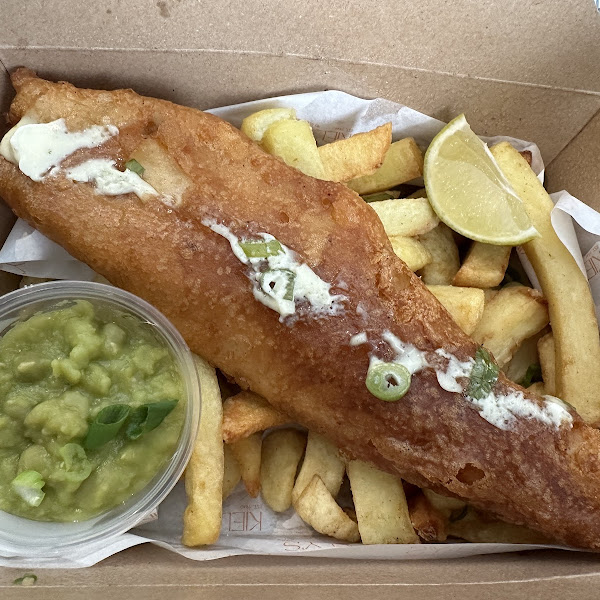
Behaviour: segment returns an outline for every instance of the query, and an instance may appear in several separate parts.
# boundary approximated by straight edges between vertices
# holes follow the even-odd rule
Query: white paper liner
[[[224,503],[222,532],[219,541],[213,546],[197,549],[186,548],[180,543],[185,496],[182,485],[178,484],[160,507],[159,518],[118,537],[93,546],[82,547],[79,554],[54,557],[44,561],[9,555],[0,548],[0,566],[28,568],[68,568],[90,566],[126,548],[145,542],[150,542],[194,560],[207,560],[243,554],[282,555],[341,558],[401,560],[456,558],[468,556],[558,547],[540,545],[450,543],[445,544],[385,545],[370,546],[338,543],[317,534],[292,511],[277,515],[259,499],[250,498],[240,485]],[[220,108],[209,111],[239,127],[244,117],[258,110],[282,106],[295,108],[299,118],[311,121],[317,143],[322,144],[373,128],[386,122],[392,122],[394,140],[410,136],[424,149],[443,126],[442,122],[406,107],[384,99],[364,100],[336,90],[279,97]],[[19,220],[0,252],[0,269],[30,276],[61,279],[90,279],[95,275],[87,266],[77,261],[61,248]],[[562,192],[555,197],[556,207],[552,215],[552,222],[559,236],[575,257],[582,270],[588,274],[597,308],[600,303],[600,214],[566,193]],[[520,151],[532,151],[532,167],[542,180],[544,165],[536,144],[502,136],[483,138],[490,145],[507,140]],[[574,218],[581,227],[574,228],[570,218]]]

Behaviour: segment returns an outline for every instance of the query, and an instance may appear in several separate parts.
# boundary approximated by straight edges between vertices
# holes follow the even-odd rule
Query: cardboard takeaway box
[[[537,142],[545,159],[548,190],[565,189],[596,208],[600,208],[600,49],[600,18],[593,0],[508,1],[455,0],[451,2],[398,0],[359,1],[311,0],[293,4],[274,0],[246,0],[242,2],[210,2],[206,0],[132,0],[20,2],[5,0],[0,7],[0,98],[4,112],[12,96],[7,72],[23,64],[52,79],[68,79],[76,84],[106,88],[130,87],[138,91],[202,109],[295,92],[337,89],[367,98],[379,96],[402,103],[443,120],[465,111],[474,130],[482,135],[503,134]],[[451,561],[369,562],[251,556],[197,563],[148,545],[123,552],[90,569],[66,571],[37,571],[37,586],[23,589],[10,585],[21,570],[0,569],[0,597],[61,599],[97,597],[108,592],[115,597],[158,598],[171,593],[177,598],[213,597],[288,598],[370,597],[377,598],[488,598],[597,597],[600,566],[598,555],[552,551],[476,557]],[[4,238],[13,220],[8,210],[0,204],[0,240]],[[0,285],[11,286],[4,275]]]

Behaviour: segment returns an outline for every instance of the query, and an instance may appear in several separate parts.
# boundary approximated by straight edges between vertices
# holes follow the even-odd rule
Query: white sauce
[[[350,338],[349,345],[352,346],[358,346],[364,344],[368,342],[368,338],[366,332],[361,332],[359,333],[354,335]]]
[[[382,335],[383,340],[387,342],[392,349],[396,352],[396,356],[392,362],[400,364],[407,368],[411,375],[429,366],[425,354],[410,343],[404,342],[390,332],[386,330]]]
[[[573,419],[565,403],[552,396],[544,396],[544,403],[541,405],[525,397],[522,392],[516,391],[507,395],[497,394],[493,391],[480,400],[472,397],[465,393],[475,360],[470,358],[466,361],[460,361],[455,356],[443,349],[439,349],[434,352],[447,361],[445,370],[434,368],[439,385],[446,391],[460,393],[479,410],[481,417],[499,429],[508,430],[513,428],[517,419],[535,419],[551,427],[557,428],[564,424],[571,426]],[[413,374],[427,367],[432,367],[424,352],[410,344],[402,341],[390,332],[386,330],[382,335],[382,339],[387,342],[397,355],[392,362],[404,365]],[[372,355],[371,363],[381,361]]]
[[[453,355],[442,349],[438,349],[435,353],[448,360],[447,367],[445,371],[438,369],[435,370],[437,379],[440,387],[448,392],[463,393],[463,387],[457,378],[469,378],[474,362],[473,358],[466,361],[460,361]]]
[[[96,193],[112,196],[130,193],[134,193],[141,199],[151,196],[158,196],[157,191],[134,172],[128,169],[121,171],[117,169],[113,160],[107,159],[91,159],[71,168],[65,170],[65,177],[76,182],[95,183]]]
[[[232,251],[239,261],[253,269],[250,276],[253,286],[253,295],[257,300],[281,315],[280,321],[296,312],[296,302],[306,301],[310,304],[311,312],[318,316],[334,316],[344,312],[343,302],[348,298],[342,295],[331,295],[331,285],[316,275],[308,265],[299,262],[295,252],[281,244],[282,252],[276,255],[263,258],[249,258],[240,245],[240,239],[232,233],[229,228],[213,219],[204,219],[201,223],[229,241]],[[288,281],[286,271],[294,275],[293,299],[285,299]],[[258,233],[255,241],[267,242],[277,240],[269,233]],[[261,287],[261,275],[269,270],[275,272],[268,275],[270,286]]]
[[[112,125],[103,126],[95,125],[82,131],[68,132],[64,119],[60,119],[47,123],[39,123],[31,122],[32,117],[23,118],[20,123],[7,133],[0,147],[4,158],[18,165],[20,170],[34,181],[42,181],[48,174],[53,175],[57,174],[59,165],[69,156],[80,149],[98,147],[111,137],[119,133],[118,128]]]
[[[546,400],[542,406],[524,397],[522,392],[516,391],[508,395],[496,395],[493,391],[484,398],[479,399],[468,398],[473,404],[479,408],[481,416],[497,428],[504,430],[512,429],[517,418],[535,419],[545,424],[556,428],[565,423],[572,425],[572,417],[568,411],[557,402]]]

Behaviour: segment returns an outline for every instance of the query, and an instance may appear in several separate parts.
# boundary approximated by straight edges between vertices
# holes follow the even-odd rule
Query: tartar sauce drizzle
[[[427,358],[426,353],[418,349],[413,345],[403,341],[389,331],[384,331],[382,337],[396,354],[392,362],[404,365],[413,374],[425,368],[433,368],[441,388],[449,392],[460,393],[479,410],[481,417],[499,429],[510,430],[515,426],[517,419],[535,419],[551,427],[557,428],[563,425],[572,426],[573,419],[566,405],[559,399],[552,396],[544,396],[544,401],[541,405],[525,397],[524,393],[517,390],[507,394],[499,394],[492,390],[488,395],[481,399],[472,398],[466,392],[472,369],[475,362],[472,358],[462,361],[442,348],[436,350],[435,354],[445,362],[445,369],[431,363]],[[372,356],[371,362],[379,362],[378,357]]]
[[[292,250],[281,243],[281,252],[273,256],[261,257],[248,257],[240,245],[240,239],[226,226],[211,218],[205,218],[201,223],[229,241],[233,253],[239,261],[250,267],[249,277],[252,284],[252,289],[255,299],[280,314],[280,321],[296,313],[296,302],[303,301],[310,303],[310,311],[315,317],[334,316],[341,315],[344,311],[343,303],[347,298],[342,294],[331,295],[331,285],[323,280],[307,265],[298,261],[297,254]],[[261,288],[259,276],[269,270],[275,278],[279,272],[283,278],[287,272],[294,275],[293,299],[285,299],[282,294],[268,294]],[[267,233],[258,233],[255,237],[265,242],[276,241],[275,237]],[[285,290],[285,285],[279,287]]]

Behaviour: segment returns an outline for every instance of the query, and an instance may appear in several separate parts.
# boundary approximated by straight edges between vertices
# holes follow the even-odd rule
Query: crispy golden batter
[[[563,542],[582,547],[600,547],[600,433],[574,416],[573,427],[550,428],[535,420],[519,420],[513,430],[503,431],[486,422],[467,398],[441,389],[432,368],[417,373],[408,394],[397,403],[381,402],[365,389],[370,345],[349,346],[349,336],[364,330],[375,336],[387,330],[425,352],[443,348],[462,360],[474,356],[477,345],[464,334],[421,282],[394,253],[373,210],[345,186],[308,177],[268,155],[233,127],[214,116],[123,90],[112,92],[85,90],[41,80],[28,70],[18,70],[12,78],[18,94],[9,114],[13,123],[29,112],[45,122],[64,117],[70,130],[105,122],[118,126],[121,133],[92,153],[126,160],[147,139],[156,141],[178,165],[186,181],[181,206],[171,208],[157,200],[142,202],[132,194],[109,198],[95,193],[92,185],[73,183],[60,176],[36,183],[24,176],[15,165],[0,159],[0,193],[15,212],[115,284],[145,298],[165,313],[177,326],[192,349],[300,423],[332,439],[348,456],[366,460],[415,484],[462,497],[508,521],[529,525]],[[234,256],[227,241],[200,223],[207,216],[225,222],[237,235],[266,231],[297,252],[324,281],[344,283],[347,299],[344,316],[298,320],[293,326],[279,321],[279,315],[254,299],[245,266]],[[394,358],[387,344],[379,344],[376,355],[384,359]],[[521,390],[501,376],[497,391]],[[532,402],[542,401],[525,392]]]

